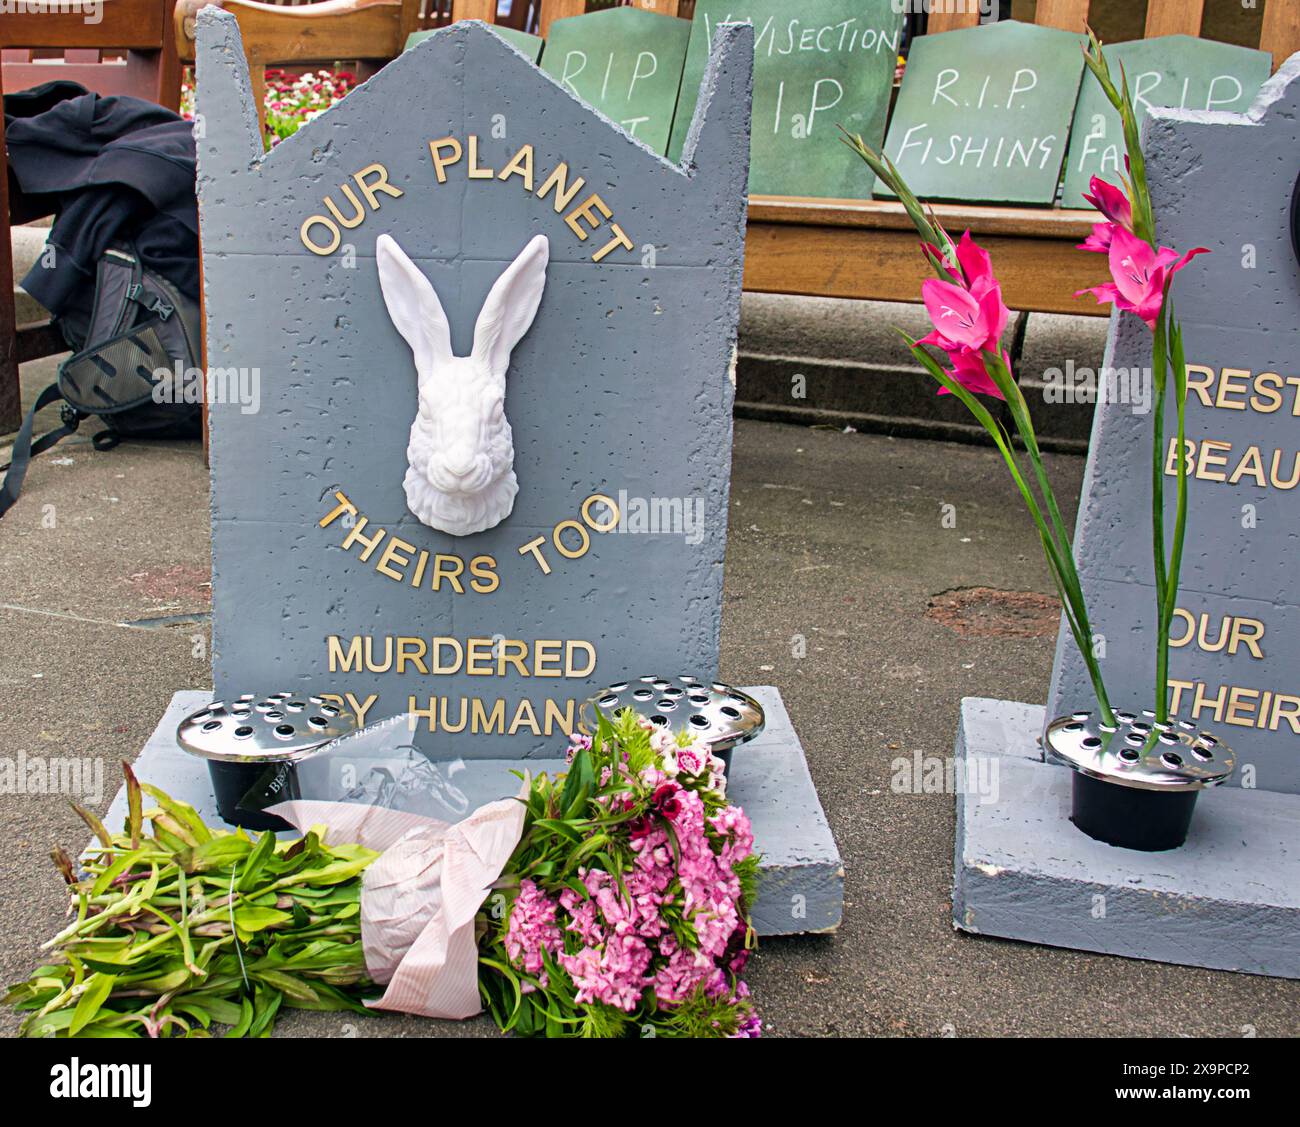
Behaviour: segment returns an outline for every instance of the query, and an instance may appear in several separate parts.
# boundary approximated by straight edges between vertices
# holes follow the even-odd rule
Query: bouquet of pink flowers
[[[526,1035],[602,1037],[635,1036],[758,1036],[761,1026],[740,976],[756,939],[748,915],[759,869],[749,822],[741,808],[728,804],[722,762],[691,735],[657,728],[628,710],[608,721],[601,715],[594,738],[575,734],[569,749],[569,770],[555,779],[542,775],[531,784],[523,836],[479,919],[480,988],[486,1006],[502,1028]]]

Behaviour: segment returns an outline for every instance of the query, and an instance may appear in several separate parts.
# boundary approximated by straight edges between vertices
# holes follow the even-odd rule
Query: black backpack
[[[105,251],[98,263],[93,300],[88,318],[70,314],[56,321],[74,354],[60,365],[57,381],[44,390],[24,419],[14,442],[11,462],[0,489],[0,517],[17,501],[30,459],[77,430],[82,419],[94,415],[107,425],[91,439],[96,449],[109,449],[124,438],[192,438],[201,435],[203,386],[199,368],[201,330],[198,306],[165,278],[142,267],[133,247],[114,246]],[[39,410],[60,402],[61,426],[33,441],[34,419]]]

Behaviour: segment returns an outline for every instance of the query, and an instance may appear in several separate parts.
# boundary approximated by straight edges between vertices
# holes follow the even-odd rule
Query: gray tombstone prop
[[[1248,114],[1155,110],[1144,138],[1162,245],[1211,248],[1176,277],[1175,294],[1191,381],[1186,416],[1186,438],[1195,445],[1195,474],[1188,479],[1189,517],[1174,642],[1170,660],[1171,705],[1237,750],[1237,782],[1267,790],[1300,794],[1300,593],[1296,590],[1300,460],[1294,436],[1300,409],[1300,269],[1291,240],[1290,211],[1300,145],[1300,64],[1294,59],[1266,85]],[[1153,692],[1154,581],[1150,542],[1150,417],[1125,402],[1100,402],[1096,413],[1075,544],[1094,629],[1106,639],[1102,670],[1117,707],[1149,707]],[[1104,367],[1118,371],[1149,366],[1151,335],[1137,317],[1113,316]],[[1086,704],[1090,695],[1083,664],[1062,632],[1048,707],[1053,716]],[[1166,456],[1173,450],[1175,423],[1172,402],[1166,410]],[[1167,529],[1172,525],[1175,478],[1166,472]]]
[[[582,104],[479,22],[438,31],[267,155],[262,150],[243,49],[234,16],[209,7],[198,16],[199,187],[210,376],[219,368],[260,369],[260,409],[245,414],[237,401],[211,404],[214,678],[217,696],[335,688],[373,702],[367,721],[399,715],[436,697],[492,699],[583,698],[605,683],[644,673],[716,675],[731,439],[731,366],[738,318],[747,172],[752,31],[740,26],[720,30],[682,165],[671,164]],[[415,367],[381,300],[373,249],[381,232],[391,233],[434,284],[462,355],[487,289],[532,235],[551,237],[548,279],[536,320],[513,354],[505,392],[520,488],[512,514],[493,529],[461,538],[433,532],[407,511],[402,484],[416,395]],[[751,818],[761,862],[761,888],[752,919],[760,935],[835,931],[842,915],[843,867],[800,743],[776,688],[754,687],[768,719],[763,733],[734,752],[727,793]],[[531,676],[330,672],[326,639],[357,634],[481,639],[489,667],[496,642],[580,639],[596,647],[596,668],[531,689]],[[429,732],[426,718],[414,739],[472,803],[517,793],[519,770],[562,772],[563,733]],[[613,214],[591,203],[580,241],[549,202],[526,190],[522,175],[474,183],[452,164],[438,183],[428,141],[477,132],[477,167],[503,169],[522,144],[534,145],[538,183],[559,159],[588,182],[571,207],[595,191]],[[176,723],[213,698],[206,690],[179,691],[134,765],[137,774],[217,820],[206,767],[176,744]],[[435,591],[378,572],[392,534],[445,556],[495,555],[499,587],[490,593]],[[380,195],[331,254],[314,254],[303,243],[301,226],[329,194],[349,222],[354,212],[340,186],[363,169],[352,196]],[[584,500],[602,489],[623,506],[625,532],[578,531]],[[690,528],[637,533],[647,518],[631,501],[653,498],[690,505]],[[357,520],[321,522],[342,489],[357,503]],[[386,530],[367,560],[345,538]],[[591,261],[616,222],[633,238]],[[551,574],[518,548],[540,534]],[[120,788],[106,820],[119,825],[127,798]],[[568,557],[550,539],[562,520],[566,526]],[[400,197],[381,191],[376,163]]]
[[[495,34],[502,38],[535,63],[539,60],[544,42],[541,37],[506,26],[486,25]],[[434,34],[436,29],[413,32],[407,37],[403,50],[409,50]]]
[[[214,679],[217,695],[326,687],[369,705],[366,721],[446,702],[417,729],[421,749],[471,758],[552,755],[579,703],[600,686],[640,673],[716,675],[732,428],[731,366],[737,329],[745,216],[752,30],[720,28],[683,164],[672,164],[593,112],[483,25],[464,22],[436,32],[267,155],[261,152],[244,58],[234,18],[206,10],[200,17],[198,108],[206,128],[198,151],[209,365],[260,371],[260,409],[222,402],[211,405]],[[550,237],[550,260],[540,310],[509,363],[505,409],[513,434],[519,490],[511,515],[488,531],[458,538],[426,528],[406,507],[407,436],[416,412],[416,368],[382,301],[374,255],[379,234],[390,234],[432,282],[447,313],[455,353],[468,355],[476,317],[493,282],[535,234]],[[560,161],[586,183],[560,212],[537,193]],[[433,638],[453,638],[463,650],[459,672],[434,673]],[[464,154],[436,175],[430,142],[455,136]],[[531,191],[522,172],[501,179],[526,143],[535,159]],[[624,525],[602,534],[612,515],[597,494],[619,501]],[[400,639],[412,659],[379,671]],[[326,195],[346,220],[365,217],[352,227],[331,224]],[[355,507],[322,526],[341,494]],[[438,647],[442,669],[455,668],[455,646]],[[395,536],[406,545],[381,569]]]
[[[716,675],[731,443],[732,363],[740,301],[753,31],[740,25],[719,31],[682,165],[671,164],[582,104],[479,22],[438,30],[267,155],[262,151],[238,26],[232,15],[208,7],[198,14],[199,183],[209,368],[261,369],[259,410],[212,402],[213,679],[218,697],[334,688],[372,702],[367,721],[398,715],[435,698],[478,698],[489,721],[493,699],[514,699],[584,698],[601,685],[641,673]],[[537,319],[514,352],[505,385],[520,493],[504,523],[464,538],[434,532],[408,512],[402,484],[416,395],[416,366],[381,302],[373,243],[389,232],[432,281],[462,355],[488,288],[532,236],[549,234],[552,254]],[[762,936],[836,931],[844,903],[844,870],[795,730],[776,689],[756,686],[768,727],[734,753],[727,795],[749,813],[763,862],[754,926]],[[490,668],[496,642],[585,640],[595,647],[595,668],[532,688],[532,676],[330,672],[325,640],[349,635],[478,638]],[[430,732],[426,717],[412,741],[445,766],[468,803],[516,794],[522,771],[564,771],[564,732]],[[524,143],[533,144],[538,183],[559,159],[587,182],[572,208],[594,191],[612,214],[591,203],[584,241],[516,175],[473,183],[456,164],[437,182],[429,140],[480,135],[476,167],[503,170]],[[204,763],[178,749],[177,722],[213,698],[202,690],[181,690],[135,763],[135,771],[215,822],[216,808]],[[454,594],[379,573],[392,534],[435,555],[495,555],[497,591]],[[381,195],[330,254],[306,250],[301,227],[329,192],[348,221],[355,215],[340,186],[362,169],[351,196]],[[682,529],[637,533],[646,517],[623,498],[677,500],[703,519]],[[614,495],[629,532],[581,532],[582,502],[598,491]],[[357,520],[321,522],[343,489],[356,504]],[[367,560],[343,539],[386,529]],[[592,261],[615,222],[634,238]],[[520,546],[543,535],[549,575]],[[118,825],[127,797],[119,789],[107,821]],[[565,519],[568,555],[550,539]],[[382,193],[374,164],[400,196]]]
[[[1300,269],[1291,241],[1291,210],[1300,141],[1300,58],[1297,54],[1268,82],[1247,114],[1156,109],[1148,119],[1143,144],[1163,245],[1211,248],[1178,278],[1176,298],[1185,333],[1187,360],[1217,405],[1205,407],[1195,389],[1189,396],[1186,437],[1196,444],[1198,477],[1189,479],[1190,514],[1175,641],[1181,641],[1192,618],[1191,640],[1171,651],[1170,681],[1203,686],[1198,710],[1194,688],[1180,691],[1178,714],[1214,732],[1237,751],[1238,785],[1201,795],[1185,846],[1152,855],[1108,846],[1084,836],[1069,821],[1072,770],[1044,759],[1039,734],[1053,715],[1095,707],[1081,661],[1062,628],[1047,709],[1008,701],[964,700],[956,747],[957,777],[993,780],[993,786],[958,794],[952,922],[963,931],[1127,956],[1300,979],[1300,874],[1295,861],[1300,828],[1300,735],[1288,721],[1300,666],[1300,604],[1294,589],[1297,531],[1294,434]],[[1150,707],[1154,684],[1153,589],[1150,531],[1150,416],[1133,412],[1131,402],[1101,401],[1097,409],[1075,540],[1094,630],[1106,639],[1102,668],[1116,707]],[[1145,367],[1150,363],[1150,333],[1134,316],[1113,314],[1105,362],[1110,369]],[[1278,693],[1287,703],[1277,730],[1269,730]],[[1271,481],[1273,450],[1279,450],[1280,486]],[[1218,715],[1204,702],[1224,687]],[[1250,472],[1226,481],[1243,464]],[[1279,376],[1255,385],[1263,372]],[[1261,451],[1258,471],[1250,449]]]

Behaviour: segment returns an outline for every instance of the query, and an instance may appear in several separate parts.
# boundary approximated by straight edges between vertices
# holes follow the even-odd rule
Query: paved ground
[[[1300,1035],[1300,984],[1075,953],[955,934],[948,919],[954,808],[950,796],[896,796],[889,788],[890,760],[914,751],[949,754],[961,695],[1041,701],[1046,695],[1053,640],[964,636],[924,615],[932,595],[966,586],[1046,593],[1050,580],[992,450],[743,421],[737,430],[721,673],[734,683],[779,685],[803,739],[846,866],[846,918],[838,936],[766,941],[750,980],[774,1034],[1238,1036],[1249,1026],[1262,1035]],[[0,525],[0,755],[99,754],[106,763],[101,811],[120,782],[115,761],[137,754],[174,690],[207,685],[206,625],[147,623],[208,611],[207,484],[197,445],[130,446],[101,455],[81,438],[38,460],[21,503]],[[14,982],[37,965],[39,940],[55,931],[63,908],[59,879],[45,857],[52,843],[80,846],[87,837],[61,797],[0,795],[0,980]],[[493,1035],[486,1020],[455,1026],[393,1017],[359,1022],[330,1015],[293,1015],[280,1029],[317,1035]],[[1082,460],[1062,455],[1051,460],[1063,494],[1077,490]],[[955,506],[956,528],[940,521],[943,505]],[[12,1033],[17,1022],[0,1013],[0,1032]],[[30,388],[46,373],[28,372]]]

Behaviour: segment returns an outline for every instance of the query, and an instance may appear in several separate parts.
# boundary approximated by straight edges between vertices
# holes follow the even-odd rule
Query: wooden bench
[[[103,0],[102,17],[98,23],[88,23],[81,12],[10,12],[0,18],[0,50],[4,51],[0,74],[0,90],[14,91],[62,77],[73,80],[100,94],[133,94],[175,109],[180,99],[180,67],[171,30],[170,0]],[[11,223],[24,223],[44,217],[11,209],[3,122],[0,118],[0,216],[5,218],[0,235],[0,434],[17,427],[21,414],[18,367],[23,362],[67,351],[62,335],[45,320],[20,327],[16,326]],[[32,52],[63,51],[62,61],[34,61]],[[105,52],[118,57],[102,62]]]
[[[744,283],[748,291],[913,302],[926,272],[910,222],[899,203],[885,200],[800,198],[755,195],[750,200]],[[997,257],[1007,303],[1016,310],[1106,316],[1109,308],[1075,298],[1075,292],[1103,280],[1104,266],[1095,258],[1074,252],[1097,218],[1091,210],[938,203],[933,210],[951,231],[971,230]],[[270,61],[330,61],[332,57],[395,56],[413,24],[411,0],[332,0],[303,7],[275,9],[251,0],[222,0],[238,16],[255,74]],[[1263,16],[1260,48],[1272,54],[1275,68],[1300,46],[1300,5],[1293,0],[1262,0]],[[1147,0],[1144,35],[1200,34],[1205,0]],[[1034,21],[1041,26],[1083,32],[1091,0],[1038,0]],[[554,21],[584,12],[586,0],[537,0],[538,33],[545,37]],[[927,34],[937,34],[978,24],[978,9],[967,12],[930,14]],[[450,19],[495,19],[496,0],[452,0]],[[639,6],[668,16],[687,15],[694,7],[693,0],[633,0]],[[178,31],[192,26],[192,14],[207,0],[182,0],[177,9]],[[192,57],[192,36],[179,44],[182,58]]]

